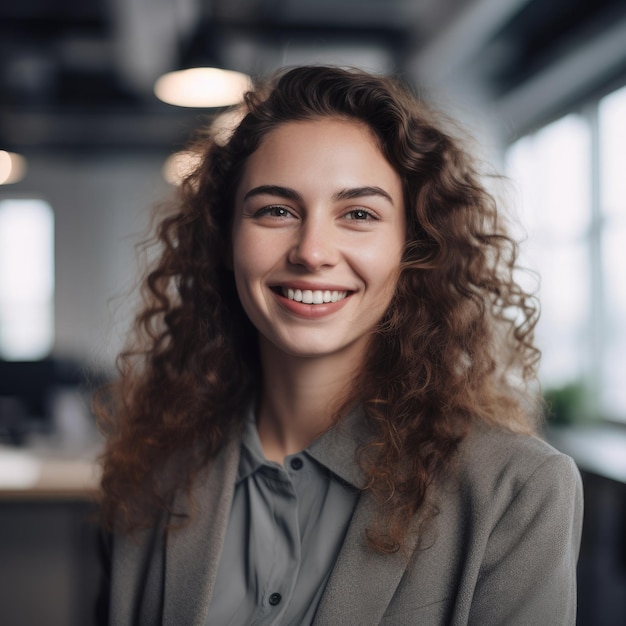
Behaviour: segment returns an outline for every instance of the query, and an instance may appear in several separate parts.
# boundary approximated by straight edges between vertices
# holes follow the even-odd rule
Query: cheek
[[[245,224],[238,229],[235,229],[233,233],[232,245],[233,251],[233,263],[242,267],[248,267],[253,268],[261,264],[267,264],[272,255],[272,251],[276,249],[275,241],[265,232],[261,229],[255,228],[248,224]]]
[[[390,241],[387,246],[381,244],[360,250],[359,261],[364,273],[370,283],[374,283],[382,290],[393,292],[400,273],[400,269],[403,250],[403,246],[394,241]]]
[[[257,257],[257,248],[253,237],[251,237],[245,228],[240,230],[235,230],[233,234],[232,245],[232,262],[237,282],[244,280],[250,275],[258,264]]]
[[[387,310],[396,292],[401,273],[400,266],[400,262],[401,258],[398,256],[394,261],[395,262],[385,264],[383,271],[383,266],[381,266],[381,271],[378,276],[379,282],[379,296],[382,309]]]
[[[262,246],[256,238],[241,237],[234,240],[233,247],[233,270],[236,287],[240,302],[250,319],[253,320],[257,317],[259,310],[264,309],[266,296],[263,288],[265,279],[272,266],[272,259],[267,250],[267,246]]]

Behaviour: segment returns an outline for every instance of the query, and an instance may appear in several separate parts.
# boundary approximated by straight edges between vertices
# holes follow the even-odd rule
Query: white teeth
[[[347,297],[347,291],[313,290],[305,290],[286,288],[282,288],[282,294],[289,299],[307,304],[320,304],[340,301]]]

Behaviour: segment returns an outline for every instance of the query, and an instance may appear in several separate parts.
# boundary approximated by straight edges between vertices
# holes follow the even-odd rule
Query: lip
[[[316,319],[325,317],[334,314],[345,306],[353,295],[354,291],[344,289],[341,291],[348,291],[348,295],[340,301],[320,304],[307,304],[290,299],[284,296],[277,289],[283,287],[287,288],[287,283],[271,289],[272,293],[281,307],[290,313],[302,318],[309,319]],[[301,289],[340,291],[337,288],[305,285],[299,282],[297,287],[295,283],[289,283],[288,288]]]
[[[271,290],[278,290],[283,288],[287,288],[305,290],[310,290],[314,291],[318,290],[325,291],[345,291],[349,293],[356,291],[354,289],[340,285],[323,283],[313,283],[305,281],[287,281],[283,282],[277,283],[270,285]]]

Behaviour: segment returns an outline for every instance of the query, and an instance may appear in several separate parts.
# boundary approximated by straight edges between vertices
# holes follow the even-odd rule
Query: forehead
[[[370,127],[358,120],[329,117],[320,117],[306,120],[299,120],[283,122],[275,127],[262,138],[256,151],[262,150],[266,152],[273,150],[284,150],[289,144],[300,143],[299,149],[303,149],[304,144],[314,141],[315,145],[319,147],[319,143],[325,143],[336,149],[347,140],[351,143],[365,145],[384,159],[378,139]]]
[[[400,178],[381,151],[377,137],[367,125],[357,121],[333,118],[320,118],[311,120],[286,122],[276,127],[263,138],[255,152],[250,155],[245,164],[239,190],[245,193],[244,189],[260,184],[275,184],[331,186],[376,185],[383,187],[392,195],[402,195]]]

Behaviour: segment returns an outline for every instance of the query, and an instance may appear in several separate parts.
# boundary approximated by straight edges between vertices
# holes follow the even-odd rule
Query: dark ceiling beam
[[[587,95],[618,75],[626,75],[626,15],[583,41],[572,41],[569,49],[552,62],[517,87],[511,90],[494,103],[493,107],[499,118],[507,121],[512,139],[521,132],[525,132],[542,119],[537,119],[538,113],[544,118]]]
[[[443,30],[423,48],[419,48],[407,63],[407,71],[419,85],[438,86],[454,79],[455,75],[471,64],[472,60],[492,39],[530,0],[476,0],[467,4]]]
[[[162,74],[175,68],[179,56],[181,43],[189,34],[199,18],[200,3],[196,0],[177,0],[167,3],[159,3],[157,11],[152,0],[110,0],[118,71],[123,80],[139,93],[150,93],[155,80]]]
[[[40,151],[137,150],[172,152],[184,146],[190,138],[194,130],[209,123],[211,115],[206,111],[179,109],[168,115],[142,112],[109,112],[105,115],[86,111],[81,114],[16,112],[4,113],[0,118],[0,135],[3,147],[27,154]]]
[[[366,28],[384,28],[406,31],[414,21],[415,16],[421,7],[433,5],[441,0],[367,0],[214,0],[211,4],[213,9],[207,14],[215,23],[227,25],[245,25],[272,24],[280,27],[296,29],[312,25],[321,28],[333,28],[338,27],[355,30]]]

